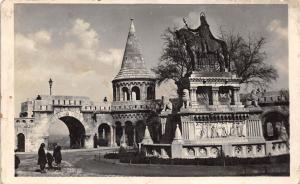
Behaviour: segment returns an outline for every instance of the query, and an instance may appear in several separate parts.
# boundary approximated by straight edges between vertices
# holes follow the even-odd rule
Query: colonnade
[[[218,105],[220,104],[219,99],[219,91],[220,87],[208,87],[206,88],[210,90],[208,92],[206,95],[208,96],[210,105]],[[230,87],[231,94],[231,104],[234,105],[238,104],[240,101],[239,93],[240,87]],[[190,90],[190,99],[192,103],[193,104],[197,104],[197,88],[201,87],[199,86],[197,87],[191,87]],[[205,86],[201,86],[205,88],[207,87]]]
[[[124,101],[143,100],[151,100],[155,99],[155,83],[150,85],[143,83],[139,85],[134,85],[130,84],[125,86],[115,85],[114,86],[113,94],[114,98],[114,101]],[[139,99],[134,98],[133,93],[136,93],[136,96],[139,96]]]

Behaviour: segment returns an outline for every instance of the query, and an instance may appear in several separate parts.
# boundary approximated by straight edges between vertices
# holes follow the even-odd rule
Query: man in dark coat
[[[61,166],[60,166],[62,158],[61,151],[61,146],[57,145],[54,149],[53,155],[55,162],[57,165],[58,170],[61,170]]]
[[[49,169],[53,169],[53,164],[52,166],[53,161],[53,157],[50,152],[47,152],[46,157],[47,157],[48,167]]]
[[[96,132],[93,138],[94,148],[97,148],[98,142],[98,138]]]
[[[43,142],[40,146],[40,147],[38,151],[38,165],[40,165],[41,174],[42,173],[46,173],[45,168],[45,166],[47,162],[47,160],[44,148],[45,148],[45,144]]]

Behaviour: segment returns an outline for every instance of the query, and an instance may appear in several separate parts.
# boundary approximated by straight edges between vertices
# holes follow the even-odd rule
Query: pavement
[[[57,176],[61,177],[76,176],[246,176],[263,176],[267,175],[276,176],[289,176],[289,164],[287,163],[263,165],[233,166],[219,166],[187,165],[171,165],[137,164],[133,164],[121,163],[117,160],[109,159],[104,159],[104,153],[113,152],[117,151],[117,148],[99,148],[101,149],[87,150],[63,151],[62,154],[63,160],[61,166],[62,166],[62,170],[50,170],[46,169],[47,173],[39,173],[39,165],[37,165],[37,154],[16,154],[20,157],[21,163],[17,171],[17,176],[34,176],[53,177]]]

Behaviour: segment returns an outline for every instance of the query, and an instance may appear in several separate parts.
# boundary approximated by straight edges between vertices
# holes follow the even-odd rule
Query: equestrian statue
[[[221,72],[229,72],[230,70],[229,56],[226,43],[223,40],[217,39],[213,36],[211,32],[205,16],[203,12],[200,15],[200,21],[201,23],[199,27],[195,29],[191,29],[187,24],[185,19],[183,17],[183,21],[187,27],[175,31],[176,36],[179,40],[185,47],[186,51],[190,58],[193,70],[199,70],[199,68],[195,65],[199,66],[204,59],[208,60],[211,58],[218,63],[218,70]],[[211,66],[215,67],[215,64],[211,64]]]

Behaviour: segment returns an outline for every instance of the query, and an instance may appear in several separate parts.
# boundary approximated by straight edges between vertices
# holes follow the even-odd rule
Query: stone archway
[[[119,121],[115,123],[116,129],[116,142],[118,146],[120,146],[121,138],[122,138],[123,130],[121,125],[121,121],[120,123]]]
[[[53,115],[51,120],[50,123],[48,132],[49,130],[50,132],[50,125],[56,123],[56,124],[60,123],[64,123],[64,125],[66,125],[68,133],[68,137],[66,136],[61,140],[57,139],[57,140],[54,139],[49,145],[50,149],[52,148],[54,144],[58,143],[59,144],[63,144],[63,147],[67,148],[76,149],[85,148],[86,146],[86,126],[83,120],[82,114],[77,113],[70,111],[62,111]],[[48,137],[48,141],[49,140],[54,136],[49,133]],[[66,142],[69,141],[68,143]]]
[[[103,123],[99,125],[98,130],[98,145],[101,146],[107,146],[109,145],[111,140],[110,141],[111,134],[110,127],[107,123]]]
[[[284,113],[277,111],[269,110],[271,111],[267,111],[262,115],[263,125],[263,130],[264,138],[267,140],[276,140],[280,139],[287,140],[289,136],[289,124],[287,115],[284,114]]]
[[[140,120],[136,122],[136,126],[135,128],[136,134],[135,132],[136,138],[136,142],[139,143],[143,140],[145,131],[145,127],[146,127],[144,122],[141,120]]]
[[[128,121],[126,121],[125,124],[125,128],[126,142],[128,146],[133,146],[134,142],[134,128],[132,122]]]
[[[17,133],[17,151],[20,152],[24,152],[25,150],[25,135],[23,133],[19,133],[18,135]]]

